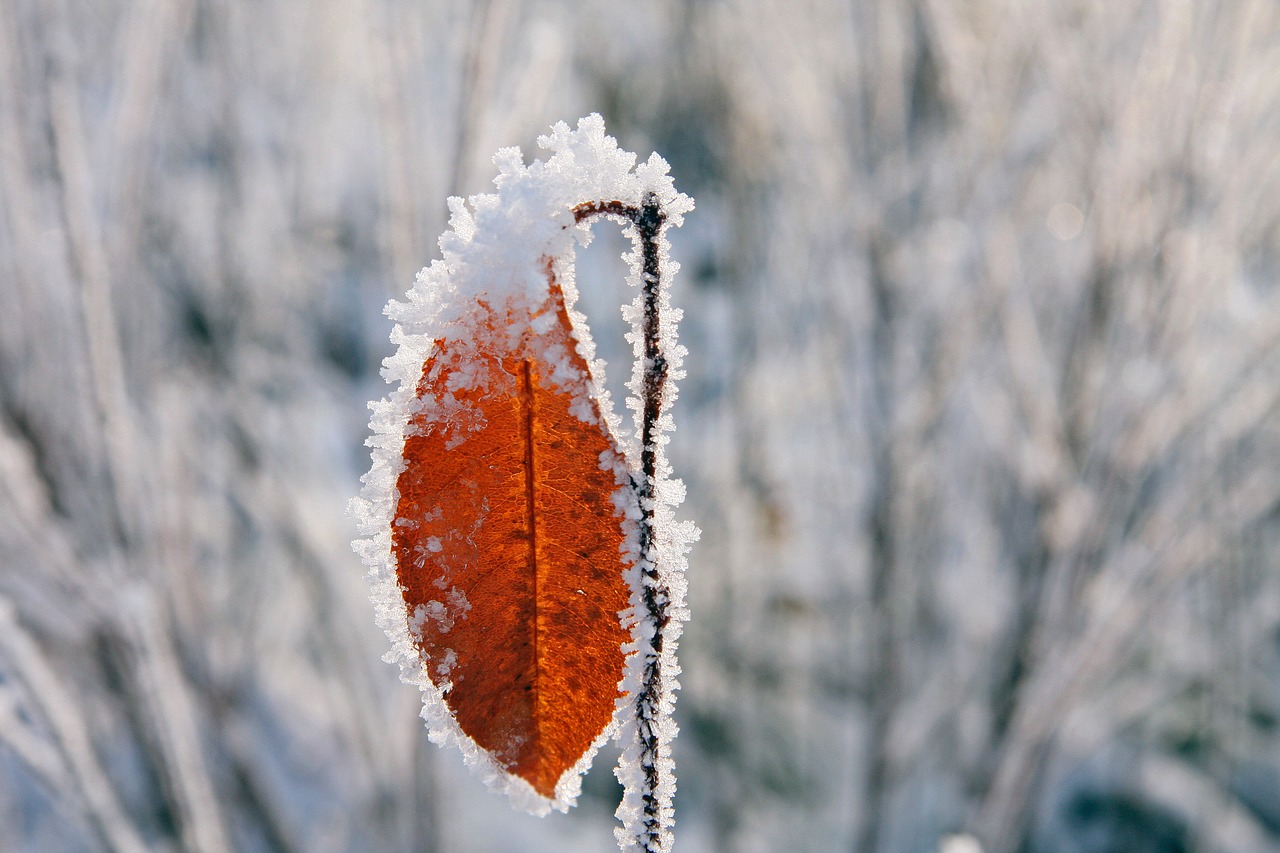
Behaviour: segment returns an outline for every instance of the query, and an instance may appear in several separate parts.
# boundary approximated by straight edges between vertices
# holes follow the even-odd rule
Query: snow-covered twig
[[[674,397],[668,382],[677,370],[683,352],[674,342],[674,325],[679,313],[665,320],[666,301],[662,263],[666,255],[664,232],[667,217],[655,192],[647,192],[638,206],[612,202],[579,205],[574,212],[579,223],[600,215],[622,218],[634,228],[641,291],[632,309],[632,341],[638,356],[631,386],[639,443],[639,469],[631,476],[641,513],[638,525],[638,556],[633,585],[633,636],[636,649],[631,659],[628,700],[634,709],[634,718],[623,725],[624,756],[618,772],[626,790],[617,814],[625,826],[616,831],[621,848],[639,851],[667,851],[672,843],[674,768],[669,745],[677,730],[671,720],[678,669],[674,654],[681,622],[685,617],[682,569],[685,543],[697,534],[691,529],[668,526],[670,509],[661,488],[669,471],[662,448],[670,421],[665,413]],[[665,544],[661,539],[664,529],[669,531]]]

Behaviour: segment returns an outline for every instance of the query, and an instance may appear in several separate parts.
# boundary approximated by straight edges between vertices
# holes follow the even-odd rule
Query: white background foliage
[[[687,357],[669,453],[703,537],[689,558],[691,620],[682,639],[677,850],[922,851],[971,849],[1268,851],[1280,846],[1280,582],[1276,554],[1280,497],[1280,9],[1265,0],[971,1],[706,0],[658,3],[122,0],[0,0],[0,850],[608,850],[618,792],[600,757],[576,811],[539,820],[515,813],[425,739],[414,692],[386,664],[344,507],[367,466],[365,401],[384,395],[377,367],[390,350],[382,309],[436,253],[448,196],[488,190],[494,151],[595,110],[628,151],[659,151],[699,208],[673,237]],[[626,381],[621,246],[604,222],[579,264],[581,303],[616,382]]]

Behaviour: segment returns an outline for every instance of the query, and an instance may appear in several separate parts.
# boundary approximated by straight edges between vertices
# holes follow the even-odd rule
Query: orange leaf
[[[530,316],[527,309],[477,302],[461,333],[441,343],[425,363],[417,389],[418,406],[406,433],[391,544],[411,632],[428,672],[462,730],[508,772],[526,781],[542,796],[553,800],[557,784],[610,724],[624,667],[623,643],[629,638],[618,617],[630,600],[620,554],[625,532],[613,497],[619,488],[613,461],[621,458],[593,397],[587,364],[578,353],[563,298],[548,261],[549,296]]]

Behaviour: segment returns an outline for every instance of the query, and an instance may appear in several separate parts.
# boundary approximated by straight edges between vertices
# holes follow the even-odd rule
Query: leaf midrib
[[[523,413],[526,499],[526,521],[528,532],[528,568],[532,581],[532,595],[534,607],[531,646],[533,667],[530,690],[532,694],[531,715],[535,737],[541,738],[541,693],[540,688],[541,662],[539,646],[539,639],[543,609],[539,599],[540,562],[538,558],[538,550],[535,435],[536,431],[535,398],[532,360],[522,359],[522,371],[520,393],[521,408]]]

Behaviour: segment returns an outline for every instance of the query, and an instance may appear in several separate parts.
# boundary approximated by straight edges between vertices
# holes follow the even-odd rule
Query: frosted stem
[[[623,797],[640,803],[640,819],[633,827],[635,833],[618,836],[625,849],[657,853],[671,849],[673,812],[671,801],[674,780],[667,721],[673,701],[674,673],[668,672],[670,657],[664,654],[672,594],[660,564],[655,513],[658,503],[657,486],[661,473],[659,435],[669,363],[662,346],[660,319],[662,277],[660,239],[667,217],[655,193],[648,192],[638,208],[618,201],[579,205],[574,211],[578,222],[601,215],[623,218],[634,226],[641,259],[643,362],[640,426],[640,467],[631,480],[640,506],[638,566],[644,612],[638,615],[650,628],[636,653],[641,656],[641,681],[634,702],[639,774],[628,774],[623,783],[630,788],[639,779],[639,790],[626,790]]]

